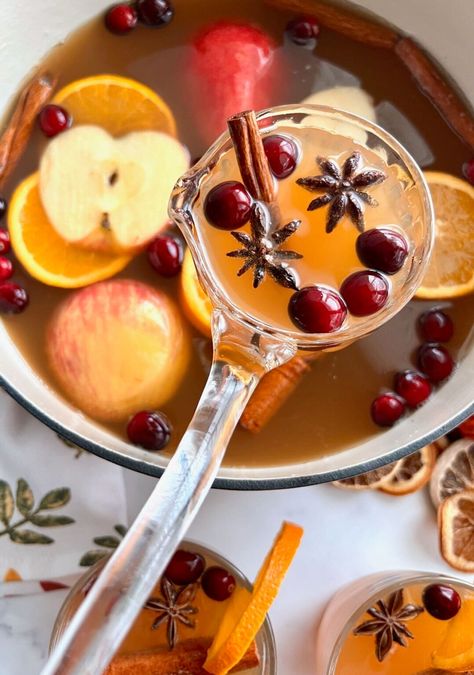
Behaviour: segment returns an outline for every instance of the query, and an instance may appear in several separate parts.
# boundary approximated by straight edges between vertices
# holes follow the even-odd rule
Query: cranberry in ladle
[[[389,285],[385,278],[377,272],[371,271],[360,271],[352,274],[346,278],[341,287],[340,292],[347,305],[349,312],[355,316],[367,316],[373,314],[381,309],[386,303],[389,293]]]
[[[336,291],[324,286],[309,286],[301,289],[294,293],[289,302],[289,315],[294,324],[303,331],[310,333],[328,333],[338,330],[342,325],[346,317],[347,311],[343,299]]]
[[[177,585],[185,585],[195,583],[200,577],[204,571],[205,567],[205,563],[204,559],[201,555],[194,552],[182,549],[178,549],[173,556],[165,571],[164,575],[168,580]]]
[[[212,188],[205,198],[204,207],[205,216],[209,223],[219,229],[228,230],[240,229],[249,219],[251,208],[251,197],[243,184],[237,181],[226,181]]]
[[[442,584],[433,584],[426,587],[422,594],[422,602],[427,612],[436,619],[446,621],[452,619],[459,611],[461,607],[461,598],[458,592],[450,586]]]
[[[231,596],[235,589],[236,585],[235,578],[226,569],[216,566],[208,568],[204,573],[201,582],[203,590],[208,597],[217,601],[225,601]]]
[[[359,258],[366,267],[372,268],[387,274],[394,274],[402,268],[408,254],[408,245],[405,237],[397,231],[386,228],[375,228],[361,233],[358,237],[356,244],[356,250]]]
[[[297,164],[298,150],[296,145],[293,140],[286,136],[276,134],[265,137],[263,141],[264,150],[273,174],[277,179],[282,179],[288,177],[294,170]]]

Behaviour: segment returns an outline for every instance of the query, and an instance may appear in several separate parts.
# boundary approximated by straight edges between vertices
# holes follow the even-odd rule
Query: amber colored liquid
[[[435,158],[430,168],[460,175],[462,164],[471,154],[416,86],[409,73],[392,53],[360,44],[327,29],[322,30],[315,53],[283,41],[283,30],[291,14],[270,9],[258,0],[175,0],[176,17],[166,29],[156,31],[139,28],[122,39],[107,33],[100,17],[75,32],[51,52],[41,65],[58,75],[60,87],[77,78],[99,73],[109,72],[137,78],[153,88],[167,101],[176,117],[180,138],[189,148],[192,156],[200,156],[207,147],[199,131],[196,111],[189,103],[189,94],[183,80],[183,68],[190,55],[189,41],[197,30],[211,21],[227,17],[251,21],[262,26],[274,39],[291,75],[285,79],[269,104],[276,105],[298,102],[314,90],[335,85],[325,75],[334,66],[357,78],[377,103],[388,99],[421,131]],[[394,372],[410,366],[413,351],[419,342],[415,328],[416,316],[434,303],[414,302],[374,334],[338,353],[330,354],[319,360],[282,410],[259,435],[253,436],[237,428],[226,456],[225,464],[235,466],[278,465],[301,462],[352,447],[381,432],[370,420],[369,405],[381,387],[390,387]],[[47,323],[58,304],[70,292],[44,286],[20,271],[17,277],[30,293],[30,306],[24,314],[6,318],[5,322],[12,339],[36,373],[51,387],[57,388],[45,359],[44,338]],[[209,342],[194,330],[195,355],[186,378],[176,396],[163,407],[172,420],[175,431],[169,447],[172,452],[190,420],[207,376],[205,362],[210,353]],[[455,356],[462,359],[462,346],[471,330],[474,302],[472,296],[446,304],[455,323],[455,336],[449,347]],[[139,256],[120,276],[139,278],[178,297],[178,280],[165,281],[150,270],[145,256]],[[40,133],[36,131],[27,153],[9,183],[10,193],[21,179],[36,170],[44,141]],[[125,422],[107,428],[124,438]]]
[[[406,626],[413,635],[414,639],[407,639],[408,646],[405,648],[394,643],[392,649],[382,662],[378,661],[375,654],[375,641],[374,636],[354,636],[351,631],[342,647],[334,675],[353,675],[359,673],[366,675],[416,675],[432,667],[431,655],[441,644],[449,627],[449,621],[442,621],[436,619],[425,611],[414,619],[406,622]],[[404,604],[412,603],[422,607],[421,598],[423,587],[417,585],[404,589]],[[464,588],[457,588],[463,600],[474,601],[474,595],[468,593]],[[358,618],[353,628],[363,622],[373,619],[369,614],[364,614]]]

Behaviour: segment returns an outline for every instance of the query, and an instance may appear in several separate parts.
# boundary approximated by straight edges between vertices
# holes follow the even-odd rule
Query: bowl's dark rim
[[[468,417],[474,413],[474,400],[469,405],[457,413],[441,425],[434,428],[430,433],[383,456],[375,459],[335,471],[309,475],[291,476],[284,478],[249,479],[221,478],[217,477],[212,487],[218,489],[250,491],[276,490],[303,487],[345,479],[375,469],[402,458],[414,452],[422,447],[446,434]],[[165,469],[130,457],[123,456],[101,445],[89,441],[59,423],[53,418],[46,414],[25,397],[0,375],[0,387],[35,417],[62,437],[83,449],[96,455],[103,459],[131,470],[157,478],[161,477]]]

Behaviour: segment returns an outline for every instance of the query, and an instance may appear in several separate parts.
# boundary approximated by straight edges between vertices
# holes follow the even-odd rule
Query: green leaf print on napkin
[[[125,536],[127,529],[125,526],[118,524],[113,527],[115,531],[119,536],[119,538],[113,535],[100,536],[93,539],[93,541],[97,546],[101,546],[106,550],[94,549],[89,551],[84,554],[78,564],[83,567],[89,567],[110,554],[111,550],[115,550],[119,545],[121,539]]]
[[[8,535],[12,542],[20,544],[52,544],[55,540],[41,533],[28,529],[17,529],[28,522],[40,528],[49,527],[57,527],[72,524],[76,521],[69,516],[59,515],[41,514],[40,512],[61,508],[69,502],[71,497],[70,489],[62,487],[50,491],[41,499],[38,507],[34,510],[35,502],[33,491],[25,479],[21,478],[17,481],[16,498],[14,499],[12,489],[7,482],[0,480],[0,520],[6,528],[0,531],[0,536]],[[23,517],[15,523],[11,523],[15,512],[15,507]]]

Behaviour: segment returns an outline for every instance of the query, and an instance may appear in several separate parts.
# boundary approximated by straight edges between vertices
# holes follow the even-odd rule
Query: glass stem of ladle
[[[294,346],[264,335],[259,335],[231,319],[222,310],[215,310],[213,320],[214,358],[208,380],[194,416],[167,468],[142,510],[119,547],[104,569],[73,618],[42,672],[42,675],[101,675],[117,651],[136,617],[165,569],[173,554],[197,513],[214,480],[233,432],[247,403],[261,376],[267,371],[289,360],[294,354]]]

